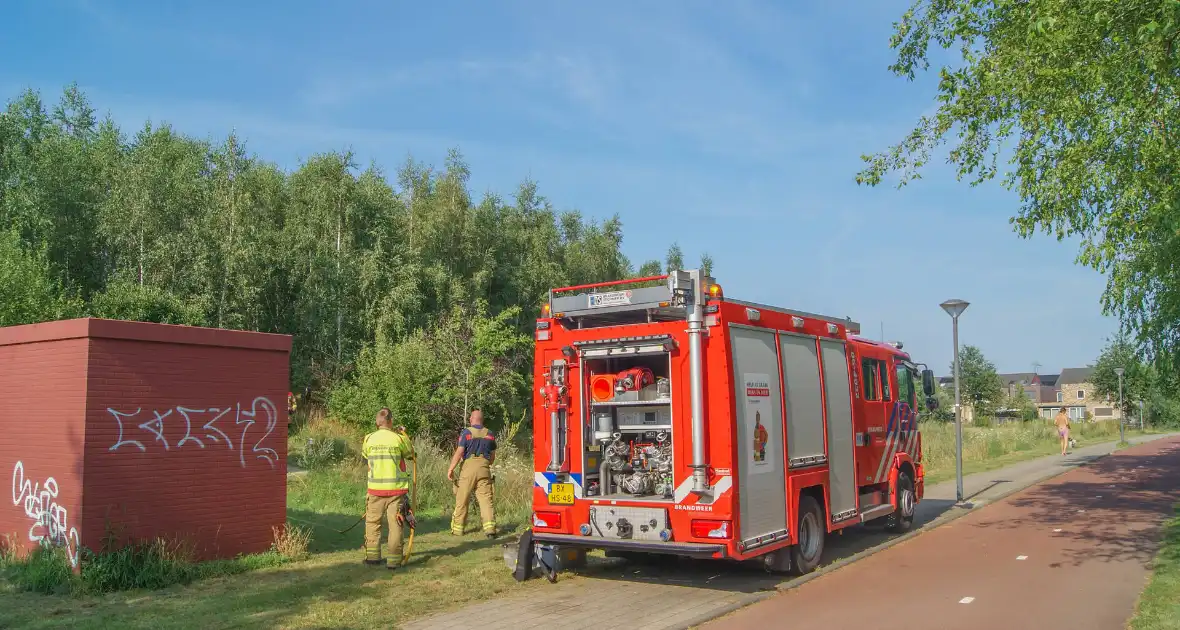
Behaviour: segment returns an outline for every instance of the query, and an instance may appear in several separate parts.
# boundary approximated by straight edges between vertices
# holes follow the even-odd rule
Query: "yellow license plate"
[[[548,502],[552,505],[573,505],[574,501],[574,484],[570,483],[551,483],[548,494]]]

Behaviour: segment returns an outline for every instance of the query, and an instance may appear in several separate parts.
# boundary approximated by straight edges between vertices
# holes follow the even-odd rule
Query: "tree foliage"
[[[1025,421],[1033,420],[1037,418],[1037,408],[1035,402],[1020,384],[1013,384],[1011,390],[1005,395],[1004,408],[1019,419]]]
[[[358,426],[370,426],[376,409],[389,406],[397,423],[404,424],[410,431],[448,440],[464,425],[472,410],[480,407],[488,417],[510,422],[526,410],[529,400],[529,387],[524,375],[528,373],[531,339],[514,327],[513,320],[520,315],[516,306],[492,317],[482,301],[471,307],[458,305],[433,325],[397,341],[381,339],[361,352],[354,377],[333,391],[329,404],[330,411],[336,416]]]
[[[711,255],[706,252],[701,254],[700,268],[706,276],[711,276],[713,271],[713,259]]]
[[[255,157],[236,134],[217,141],[189,137],[164,124],[145,124],[128,137],[110,118],[100,120],[82,92],[70,85],[56,105],[48,109],[35,91],[21,92],[0,115],[0,324],[25,323],[79,315],[231,328],[293,335],[292,376],[294,391],[308,390],[321,402],[334,388],[354,380],[334,399],[336,408],[356,422],[368,422],[380,405],[389,405],[408,426],[443,429],[456,426],[472,405],[481,405],[491,421],[518,420],[527,401],[527,349],[534,319],[550,288],[625,278],[635,271],[622,252],[623,228],[618,216],[594,221],[573,210],[559,210],[527,180],[507,199],[492,193],[474,199],[468,188],[470,171],[461,154],[453,149],[440,169],[408,159],[390,177],[377,165],[362,165],[347,151],[312,155],[290,173]]]
[[[21,247],[19,237],[13,233],[0,231],[0,294],[3,298],[0,302],[0,326],[6,326],[33,323],[70,316],[79,311],[79,303],[64,296],[52,278],[45,256],[36,252],[30,252]]]
[[[936,386],[933,398],[936,400],[937,406],[932,410],[927,407],[924,402],[920,402],[918,411],[920,422],[934,421],[941,422],[951,422],[955,420],[953,391],[949,388],[940,386]]]
[[[1022,205],[1012,221],[1021,237],[1043,231],[1058,238],[1081,237],[1079,261],[1108,275],[1102,308],[1120,317],[1149,356],[1163,358],[1173,371],[1180,352],[1180,92],[1180,0],[916,0],[896,25],[891,44],[898,54],[891,71],[909,79],[927,69],[938,48],[955,49],[954,61],[938,69],[937,110],[920,118],[913,130],[893,148],[864,158],[867,164],[856,180],[876,186],[889,173],[900,173],[900,186],[917,177],[939,147],[951,139],[947,161],[974,184],[1002,176],[1003,185],[1018,192]]]
[[[1102,351],[1094,365],[1094,374],[1089,378],[1094,384],[1095,394],[1117,402],[1119,398],[1119,374],[1114,370],[1122,367],[1122,408],[1123,418],[1129,418],[1136,413],[1140,400],[1152,400],[1153,393],[1168,394],[1161,389],[1165,384],[1149,363],[1143,362],[1135,352],[1135,348],[1125,335],[1117,335]]]
[[[682,250],[677,243],[673,243],[670,247],[666,255],[665,264],[665,269],[668,271],[680,270],[684,269],[684,259]]]
[[[986,358],[978,347],[965,344],[960,351],[960,395],[964,404],[970,404],[977,415],[988,417],[993,416],[996,410],[1004,403],[1005,395],[1001,382],[994,365]],[[952,372],[954,367],[952,362],[951,368]]]

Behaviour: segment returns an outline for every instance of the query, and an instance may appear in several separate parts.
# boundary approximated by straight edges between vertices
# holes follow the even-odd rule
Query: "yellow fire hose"
[[[409,528],[409,534],[402,560],[403,565],[407,564],[412,551],[416,526],[416,518],[414,515],[414,509],[416,505],[417,469],[416,454],[412,462],[412,485],[409,500],[409,522],[406,524]]]

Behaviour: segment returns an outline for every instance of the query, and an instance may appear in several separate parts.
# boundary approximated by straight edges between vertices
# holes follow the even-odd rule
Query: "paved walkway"
[[[710,561],[672,561],[662,564],[613,563],[584,570],[584,577],[543,586],[520,595],[497,598],[405,624],[407,630],[448,630],[470,627],[476,619],[481,630],[551,628],[556,618],[565,627],[598,627],[605,615],[623,615],[632,630],[667,630],[688,628],[754,603],[872,553],[970,512],[954,506],[955,486],[954,480],[929,486],[916,511],[914,531],[901,537],[856,526],[846,535],[829,537],[822,569],[810,575],[790,582],[748,566]],[[1096,461],[1114,450],[1113,442],[1079,449],[1067,457],[1051,456],[964,477],[964,492],[976,508],[1081,465]],[[878,611],[898,611],[898,615],[909,614],[910,606],[894,602]],[[1132,444],[1156,440],[1159,436],[1132,438]]]
[[[1131,615],[1158,547],[1161,526],[1180,497],[1180,438],[1173,437],[1121,451],[1090,466],[1064,474],[844,569],[703,626],[708,630],[783,626],[784,620],[806,620],[808,627],[916,630],[932,629],[1058,628],[1108,630],[1122,628]]]

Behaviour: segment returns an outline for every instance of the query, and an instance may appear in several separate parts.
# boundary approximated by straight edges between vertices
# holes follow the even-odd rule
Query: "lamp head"
[[[970,303],[960,299],[951,299],[939,304],[951,317],[956,318],[966,310]]]

